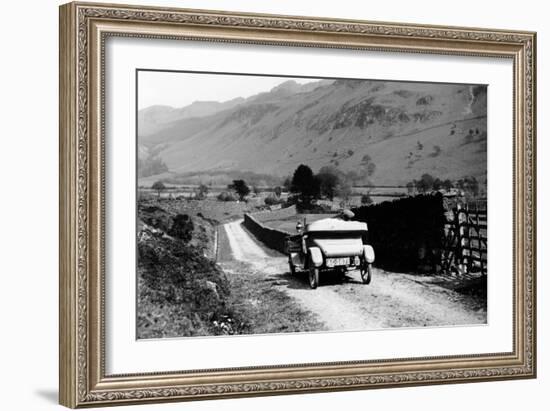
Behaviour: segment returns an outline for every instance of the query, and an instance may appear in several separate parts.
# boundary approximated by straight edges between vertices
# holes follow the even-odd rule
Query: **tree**
[[[206,198],[208,194],[209,188],[204,184],[200,184],[195,193],[195,195],[198,200],[202,200]]]
[[[464,180],[464,190],[472,195],[472,196],[477,197],[479,194],[479,184],[477,180],[474,176],[469,176],[471,177],[465,177]]]
[[[423,191],[423,186],[421,180],[413,180],[414,186],[416,190],[417,193],[422,193]]]
[[[442,184],[442,187],[448,192],[453,188],[453,184],[450,179],[446,179]]]
[[[156,190],[158,195],[158,199],[160,199],[160,195],[162,191],[166,189],[166,187],[162,181],[157,181],[152,185],[151,189]]]
[[[280,198],[282,193],[282,188],[280,186],[276,186],[274,189],[274,193],[277,198]]]
[[[433,188],[434,180],[434,179],[431,175],[426,173],[422,175],[419,184],[419,188],[421,192],[425,193],[429,191]]]
[[[283,186],[286,191],[286,192],[290,192],[290,188],[291,188],[292,181],[291,177],[286,177],[283,183]]]
[[[315,177],[310,167],[309,166],[301,164],[295,171],[292,178],[290,189],[291,192],[300,195],[301,199],[304,204],[309,204],[313,198],[319,197],[319,181]]]
[[[413,182],[409,182],[406,184],[407,192],[410,195],[414,193],[415,184]]]
[[[347,203],[352,193],[352,188],[348,181],[342,180],[338,183],[338,184],[335,191],[336,195],[342,199],[344,203]]]
[[[332,200],[335,196],[337,187],[341,180],[338,172],[335,168],[331,167],[322,167],[316,177],[319,183],[320,194]]]
[[[433,190],[437,191],[441,189],[442,185],[442,181],[438,178],[436,178],[433,183]]]
[[[368,194],[363,194],[361,197],[361,203],[364,205],[369,205],[373,203],[373,201],[370,195],[370,193],[366,193]]]
[[[248,194],[250,193],[250,189],[244,180],[233,180],[233,183],[230,185],[228,185],[228,189],[234,190],[237,194],[238,195],[240,200],[243,201]]]

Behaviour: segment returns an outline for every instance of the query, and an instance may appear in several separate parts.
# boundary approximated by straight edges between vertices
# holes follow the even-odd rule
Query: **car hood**
[[[348,239],[314,239],[313,242],[316,246],[320,248],[323,253],[326,257],[335,257],[354,256],[361,255],[363,251],[363,243],[361,238],[350,238]]]
[[[368,230],[367,224],[363,222],[355,221],[346,221],[336,218],[326,218],[307,224],[304,232],[323,232],[328,231],[351,232],[364,232]]]

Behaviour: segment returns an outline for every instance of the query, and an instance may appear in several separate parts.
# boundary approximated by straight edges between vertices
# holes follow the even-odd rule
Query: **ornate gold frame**
[[[527,32],[417,25],[179,9],[174,9],[83,3],[69,3],[60,7],[60,403],[69,407],[94,406],[175,400],[193,400],[247,396],[480,381],[519,378],[532,378],[536,376],[535,222],[535,70],[536,34]],[[103,115],[103,81],[104,41],[109,36],[125,36],[149,38],[194,39],[274,45],[344,48],[406,52],[501,57],[513,60],[514,68],[514,262],[514,352],[481,355],[298,365],[224,370],[111,376],[104,372],[103,263],[104,222]]]

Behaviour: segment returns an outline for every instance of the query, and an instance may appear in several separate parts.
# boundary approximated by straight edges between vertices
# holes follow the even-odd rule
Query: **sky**
[[[247,97],[270,90],[274,87],[288,80],[293,80],[301,84],[320,80],[314,79],[241,75],[209,74],[174,72],[138,71],[138,110],[154,105],[165,105],[177,108],[184,107],[196,101],[215,101],[224,102],[239,97]]]

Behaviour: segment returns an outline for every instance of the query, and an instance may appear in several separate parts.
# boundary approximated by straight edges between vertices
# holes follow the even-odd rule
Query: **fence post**
[[[456,225],[457,231],[457,248],[456,252],[457,270],[460,274],[461,265],[462,266],[464,261],[463,248],[463,241],[464,243],[461,221],[462,208],[460,204],[457,204],[457,216],[456,221],[457,227]]]

